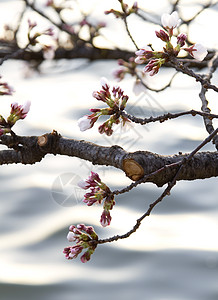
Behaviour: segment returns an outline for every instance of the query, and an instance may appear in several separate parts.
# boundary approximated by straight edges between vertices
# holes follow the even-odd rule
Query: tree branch
[[[95,165],[101,165],[112,166],[125,172],[128,177],[134,181],[138,180],[147,174],[155,173],[146,180],[155,184],[161,186],[170,181],[176,173],[178,168],[177,164],[171,168],[163,167],[172,164],[177,163],[188,156],[190,154],[181,154],[170,156],[164,156],[146,151],[127,152],[121,147],[116,145],[109,147],[101,146],[93,143],[64,138],[59,135],[54,131],[53,133],[44,135],[39,137],[35,136],[24,137],[20,136],[13,137],[8,135],[1,136],[1,143],[15,150],[2,150],[0,153],[0,164],[9,164],[13,163],[32,164],[41,161],[46,154],[63,155],[80,158],[91,162]],[[177,180],[191,180],[208,178],[218,176],[218,152],[200,152],[195,155],[186,165],[181,171]],[[162,172],[154,172],[162,168]]]
[[[216,92],[218,92],[218,87],[209,83],[208,79],[206,79],[201,75],[199,75],[195,73],[189,68],[184,65],[181,61],[174,57],[171,57],[170,60],[172,63],[172,67],[176,68],[175,69],[196,79],[196,81],[201,83],[202,86],[206,89],[212,89]]]

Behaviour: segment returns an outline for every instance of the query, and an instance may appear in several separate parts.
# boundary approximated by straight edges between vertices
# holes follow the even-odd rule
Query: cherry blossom
[[[77,243],[75,245],[64,248],[63,252],[68,260],[73,259],[75,259],[85,248],[86,250],[80,258],[81,262],[85,263],[85,262],[89,261],[91,256],[94,252],[97,245],[97,244],[93,242],[98,240],[98,236],[95,232],[93,227],[91,226],[86,226],[83,224],[78,224],[77,227],[75,225],[71,225],[69,228],[69,232],[67,236],[68,242],[73,242]]]
[[[106,79],[108,78],[102,77],[100,81],[100,83],[103,89],[109,89],[110,88],[109,81]]]
[[[22,105],[18,105],[18,103],[16,102],[12,103],[11,106],[11,116],[16,117],[16,121],[20,119],[24,119],[27,115],[30,109],[31,103],[31,101],[27,101]]]
[[[67,236],[68,241],[71,242],[75,241],[75,234],[72,232],[70,230]]]
[[[181,19],[180,21],[179,16],[177,12],[175,11],[170,14],[166,13],[163,14],[161,18],[161,22],[164,28],[172,30],[173,29],[177,27],[181,23]]]
[[[92,127],[92,123],[90,118],[87,117],[89,116],[85,116],[81,117],[78,121],[78,125],[80,129],[80,131],[85,131],[91,128]]]
[[[201,61],[205,58],[208,53],[207,49],[202,45],[198,43],[196,43],[196,44],[188,48],[183,49],[190,53],[190,55],[194,57],[196,59],[200,61]]]

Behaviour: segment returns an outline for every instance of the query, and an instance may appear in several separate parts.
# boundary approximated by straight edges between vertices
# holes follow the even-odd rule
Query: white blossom
[[[172,14],[164,13],[161,18],[161,22],[164,28],[167,28],[172,29],[177,27],[181,22],[181,19],[180,21],[179,16],[177,12],[175,10]]]
[[[89,188],[90,185],[86,182],[86,181],[82,180],[77,183],[77,184],[80,188],[85,189]]]
[[[88,116],[85,116],[81,117],[78,121],[78,125],[80,129],[80,131],[86,131],[86,130],[91,128],[92,127],[91,124],[91,120],[92,119],[88,118]]]
[[[29,100],[25,102],[22,107],[22,112],[23,114],[27,114],[29,112],[31,104],[31,100],[30,102]]]
[[[69,231],[67,237],[68,241],[71,242],[75,241],[75,234],[73,232]]]
[[[150,47],[146,45],[147,46],[145,46],[142,48],[136,51],[135,54],[138,56],[143,56],[144,55],[146,51],[151,51],[151,48]]]
[[[197,43],[197,44],[194,45],[192,49],[192,52],[190,54],[196,59],[200,61],[201,61],[205,58],[208,53],[207,49],[202,45]]]
[[[110,87],[109,83],[107,79],[108,78],[102,77],[100,81],[101,86],[106,89],[109,89]]]
[[[139,64],[143,64],[145,61],[145,60],[144,56],[137,56],[135,59],[135,63]]]

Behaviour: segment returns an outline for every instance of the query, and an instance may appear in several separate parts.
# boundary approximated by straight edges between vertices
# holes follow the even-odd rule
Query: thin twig
[[[170,60],[172,63],[172,67],[176,68],[175,69],[196,79],[196,81],[201,83],[205,89],[212,89],[217,92],[218,92],[218,87],[209,83],[208,80],[205,79],[204,76],[200,75],[197,74],[190,69],[186,66],[180,61],[179,62],[177,58],[171,57]]]
[[[176,72],[172,77],[169,82],[168,84],[163,87],[159,89],[155,89],[148,86],[136,72],[136,77],[139,81],[140,79],[141,84],[146,88],[151,91],[158,92],[156,93],[163,91],[169,87],[170,87],[172,82],[174,78],[178,73]]]
[[[140,123],[138,124],[144,125],[149,123],[158,121],[161,122],[161,123],[170,119],[174,119],[185,115],[191,115],[193,116],[198,115],[212,119],[214,118],[218,118],[218,115],[214,114],[210,114],[209,112],[203,112],[194,110],[190,110],[188,111],[181,112],[179,113],[174,113],[176,114],[169,113],[156,117],[143,118],[138,118],[125,112],[126,111],[121,112],[121,115],[127,118],[135,123]]]
[[[128,35],[133,43],[137,50],[139,50],[139,47],[137,45],[130,32],[129,29],[127,21],[127,16],[124,16],[123,20],[124,20],[125,27]]]
[[[190,160],[191,160],[194,155],[205,145],[212,140],[215,135],[217,134],[218,130],[218,128],[213,132],[197,147],[190,153],[188,157],[184,158],[177,172],[171,182],[169,182],[166,188],[162,194],[152,203],[150,204],[148,209],[141,217],[137,219],[136,223],[133,228],[126,233],[122,235],[115,235],[115,236],[104,239],[99,240],[98,239],[97,244],[101,244],[109,242],[113,242],[118,240],[127,238],[132,234],[140,227],[141,223],[146,217],[150,215],[155,206],[165,198],[166,196],[170,194],[171,189],[175,186],[179,174],[186,163]]]
[[[209,116],[213,115],[209,112],[211,111],[209,107],[208,106],[209,103],[206,97],[206,95],[207,89],[203,86],[202,86],[199,96],[202,102],[202,106],[201,108],[203,112],[209,114],[208,117],[206,114],[204,117],[204,122],[206,129],[209,134],[213,132],[214,131],[214,127],[212,122],[212,118]],[[207,75],[205,75],[206,81],[207,79],[209,83],[211,79],[218,66],[218,52],[211,60],[209,64],[209,71]],[[216,135],[213,140],[217,150],[218,150],[218,136]]]

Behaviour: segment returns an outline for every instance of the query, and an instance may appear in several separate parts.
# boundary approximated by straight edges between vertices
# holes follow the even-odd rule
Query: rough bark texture
[[[102,48],[94,47],[87,42],[86,44],[85,42],[80,45],[74,48],[70,49],[59,48],[55,51],[55,55],[54,60],[65,59],[69,59],[82,58],[89,59],[90,61],[94,60],[105,59],[109,60],[112,59],[123,59],[127,61],[130,57],[135,56],[134,52],[123,49],[114,49]],[[10,56],[10,59],[15,59],[29,61],[35,61],[42,62],[44,59],[42,51],[34,52],[35,51],[25,50],[19,49],[15,43],[13,42],[2,40],[0,38],[0,58],[5,58],[5,56]],[[198,61],[191,59],[181,58],[180,60],[191,68],[194,67],[198,69],[206,68],[209,59],[215,54],[212,50],[204,61]],[[172,67],[171,63],[167,63],[162,66],[165,67]]]
[[[49,153],[77,157],[91,162],[94,164],[110,166],[123,170],[129,178],[135,181],[141,178],[145,175],[152,173],[162,168],[162,171],[150,176],[147,181],[152,182],[160,186],[172,180],[177,171],[179,166],[175,164],[182,160],[183,158],[188,156],[188,154],[181,154],[170,156],[164,156],[146,151],[126,152],[124,149],[117,145],[109,147],[100,146],[92,143],[81,140],[67,139],[60,136],[54,131],[53,133],[44,135],[40,137],[33,136],[27,137],[21,137],[17,136],[13,137],[5,135],[1,137],[2,143],[15,150],[4,150],[0,151],[0,164],[10,164],[14,163],[31,164],[41,161],[44,156]],[[208,178],[218,176],[218,152],[199,152],[189,161],[185,165],[182,169],[177,180],[191,180]]]

